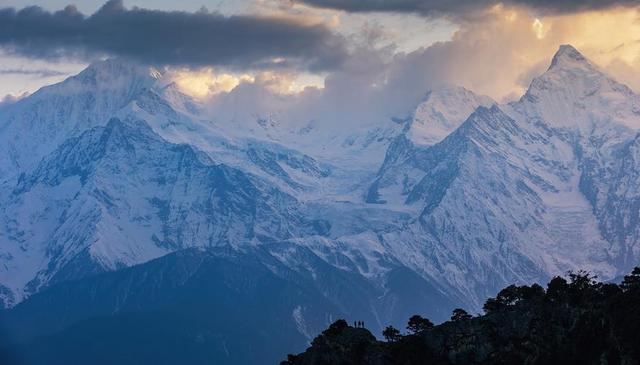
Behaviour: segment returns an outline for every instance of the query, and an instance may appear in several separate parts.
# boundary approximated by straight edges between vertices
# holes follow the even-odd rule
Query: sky
[[[221,113],[233,113],[225,105],[242,105],[260,98],[250,112],[256,114],[285,110],[289,119],[304,118],[304,114],[315,113],[327,119],[362,120],[404,115],[430,89],[452,84],[459,85],[502,102],[515,99],[523,93],[531,79],[545,70],[553,54],[561,44],[571,44],[611,75],[640,92],[640,0],[241,0],[229,1],[184,0],[179,2],[166,0],[74,0],[0,0],[0,103],[11,103],[45,85],[57,82],[80,71],[92,62],[111,57],[120,57],[162,68],[186,93],[203,100]]]

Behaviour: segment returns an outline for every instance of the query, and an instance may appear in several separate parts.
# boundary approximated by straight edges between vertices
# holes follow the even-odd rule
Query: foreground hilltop
[[[388,342],[378,341],[367,329],[350,327],[344,320],[337,321],[314,340],[310,348],[300,355],[290,355],[283,365],[358,364],[386,365],[391,364],[569,364],[638,364],[640,360],[640,340],[637,336],[640,326],[640,267],[637,267],[620,285],[596,282],[588,273],[569,274],[569,280],[557,276],[549,282],[546,290],[536,284],[529,286],[509,286],[484,304],[485,315],[474,318],[462,310],[455,310],[450,321],[434,326],[427,320],[417,316],[411,318],[407,327],[412,333],[404,336],[389,326],[383,333]]]

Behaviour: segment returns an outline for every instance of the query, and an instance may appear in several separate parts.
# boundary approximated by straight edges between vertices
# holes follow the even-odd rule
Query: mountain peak
[[[555,54],[550,65],[549,70],[552,70],[560,68],[593,68],[593,66],[585,56],[581,54],[578,50],[569,44],[565,44],[560,46],[558,50]]]
[[[533,79],[526,93],[521,99],[517,107],[529,118],[539,118],[556,127],[576,128],[581,129],[586,133],[593,133],[594,123],[605,124],[611,123],[628,127],[633,130],[640,128],[637,111],[639,100],[632,90],[613,79],[594,64],[573,47],[569,45],[562,45],[555,55],[548,70],[541,75]]]
[[[572,90],[571,94],[575,96],[579,95],[584,96],[594,91],[600,85],[607,82],[608,78],[597,66],[593,64],[573,46],[569,45],[562,45],[555,54],[547,71],[533,80],[525,96],[533,96],[540,93],[557,92]]]
[[[120,58],[113,58],[92,63],[75,78],[84,82],[108,84],[117,80],[128,80],[132,82],[141,82],[149,86],[153,84],[162,77],[162,72],[153,67],[140,64]]]
[[[466,120],[478,106],[490,106],[495,103],[491,98],[485,96],[477,95],[471,91],[463,87],[457,86],[448,86],[431,90],[415,110],[408,133],[408,137],[414,144],[427,146],[432,145],[442,140]]]

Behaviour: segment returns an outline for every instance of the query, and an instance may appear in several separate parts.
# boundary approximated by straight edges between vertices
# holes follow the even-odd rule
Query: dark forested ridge
[[[556,277],[549,282],[546,289],[536,284],[529,286],[510,286],[502,290],[497,296],[486,301],[484,315],[473,317],[460,309],[455,310],[450,321],[434,326],[429,320],[416,315],[409,320],[405,334],[390,326],[382,333],[387,341],[378,341],[367,329],[351,327],[344,319],[337,321],[315,339],[306,351],[298,355],[290,355],[281,365],[362,364],[380,365],[395,364],[574,364],[640,364],[640,267],[636,267],[620,284],[600,283],[587,273],[570,273],[568,278]]]

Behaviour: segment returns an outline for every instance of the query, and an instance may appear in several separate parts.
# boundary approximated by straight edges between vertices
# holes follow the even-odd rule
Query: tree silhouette
[[[473,317],[469,314],[464,309],[458,308],[457,308],[453,310],[451,318],[451,321],[457,322],[458,321],[463,321],[471,319]]]
[[[398,340],[401,336],[400,335],[400,331],[392,326],[388,326],[383,330],[382,334],[388,342],[394,342]]]
[[[640,292],[640,267],[635,267],[631,273],[631,274],[625,276],[623,281],[620,286],[624,291],[629,292]]]
[[[547,292],[546,296],[549,301],[553,302],[557,302],[562,300],[566,297],[568,288],[568,284],[566,280],[562,277],[556,276],[548,283],[547,288]]]
[[[539,284],[534,284],[530,286],[521,286],[511,285],[501,290],[496,297],[487,299],[483,307],[485,313],[494,313],[506,310],[521,303],[529,303],[532,301],[538,301],[543,299],[545,295],[544,289]]]
[[[430,320],[423,317],[419,315],[414,315],[409,319],[406,329],[415,334],[431,329],[435,326]]]
[[[348,328],[348,323],[343,319],[339,319],[329,326],[329,328],[324,331],[323,332],[324,335],[330,337],[336,336],[340,334],[347,328]]]
[[[546,292],[540,285],[522,286],[512,285],[501,291],[484,305],[488,315],[473,317],[472,325],[438,325],[432,330],[424,331],[432,325],[428,320],[418,315],[411,316],[406,327],[412,333],[420,333],[420,336],[402,336],[398,330],[390,326],[381,333],[391,345],[385,345],[372,337],[368,341],[358,336],[337,336],[329,339],[319,335],[308,355],[291,358],[287,365],[318,364],[359,364],[370,363],[366,359],[380,359],[380,364],[530,364],[534,365],[553,364],[640,364],[640,268],[636,268],[619,284],[598,282],[587,272],[568,273],[567,279],[555,277],[548,283]],[[472,316],[459,307],[452,312],[451,321],[469,320]],[[340,328],[341,324],[334,324],[334,331]]]

